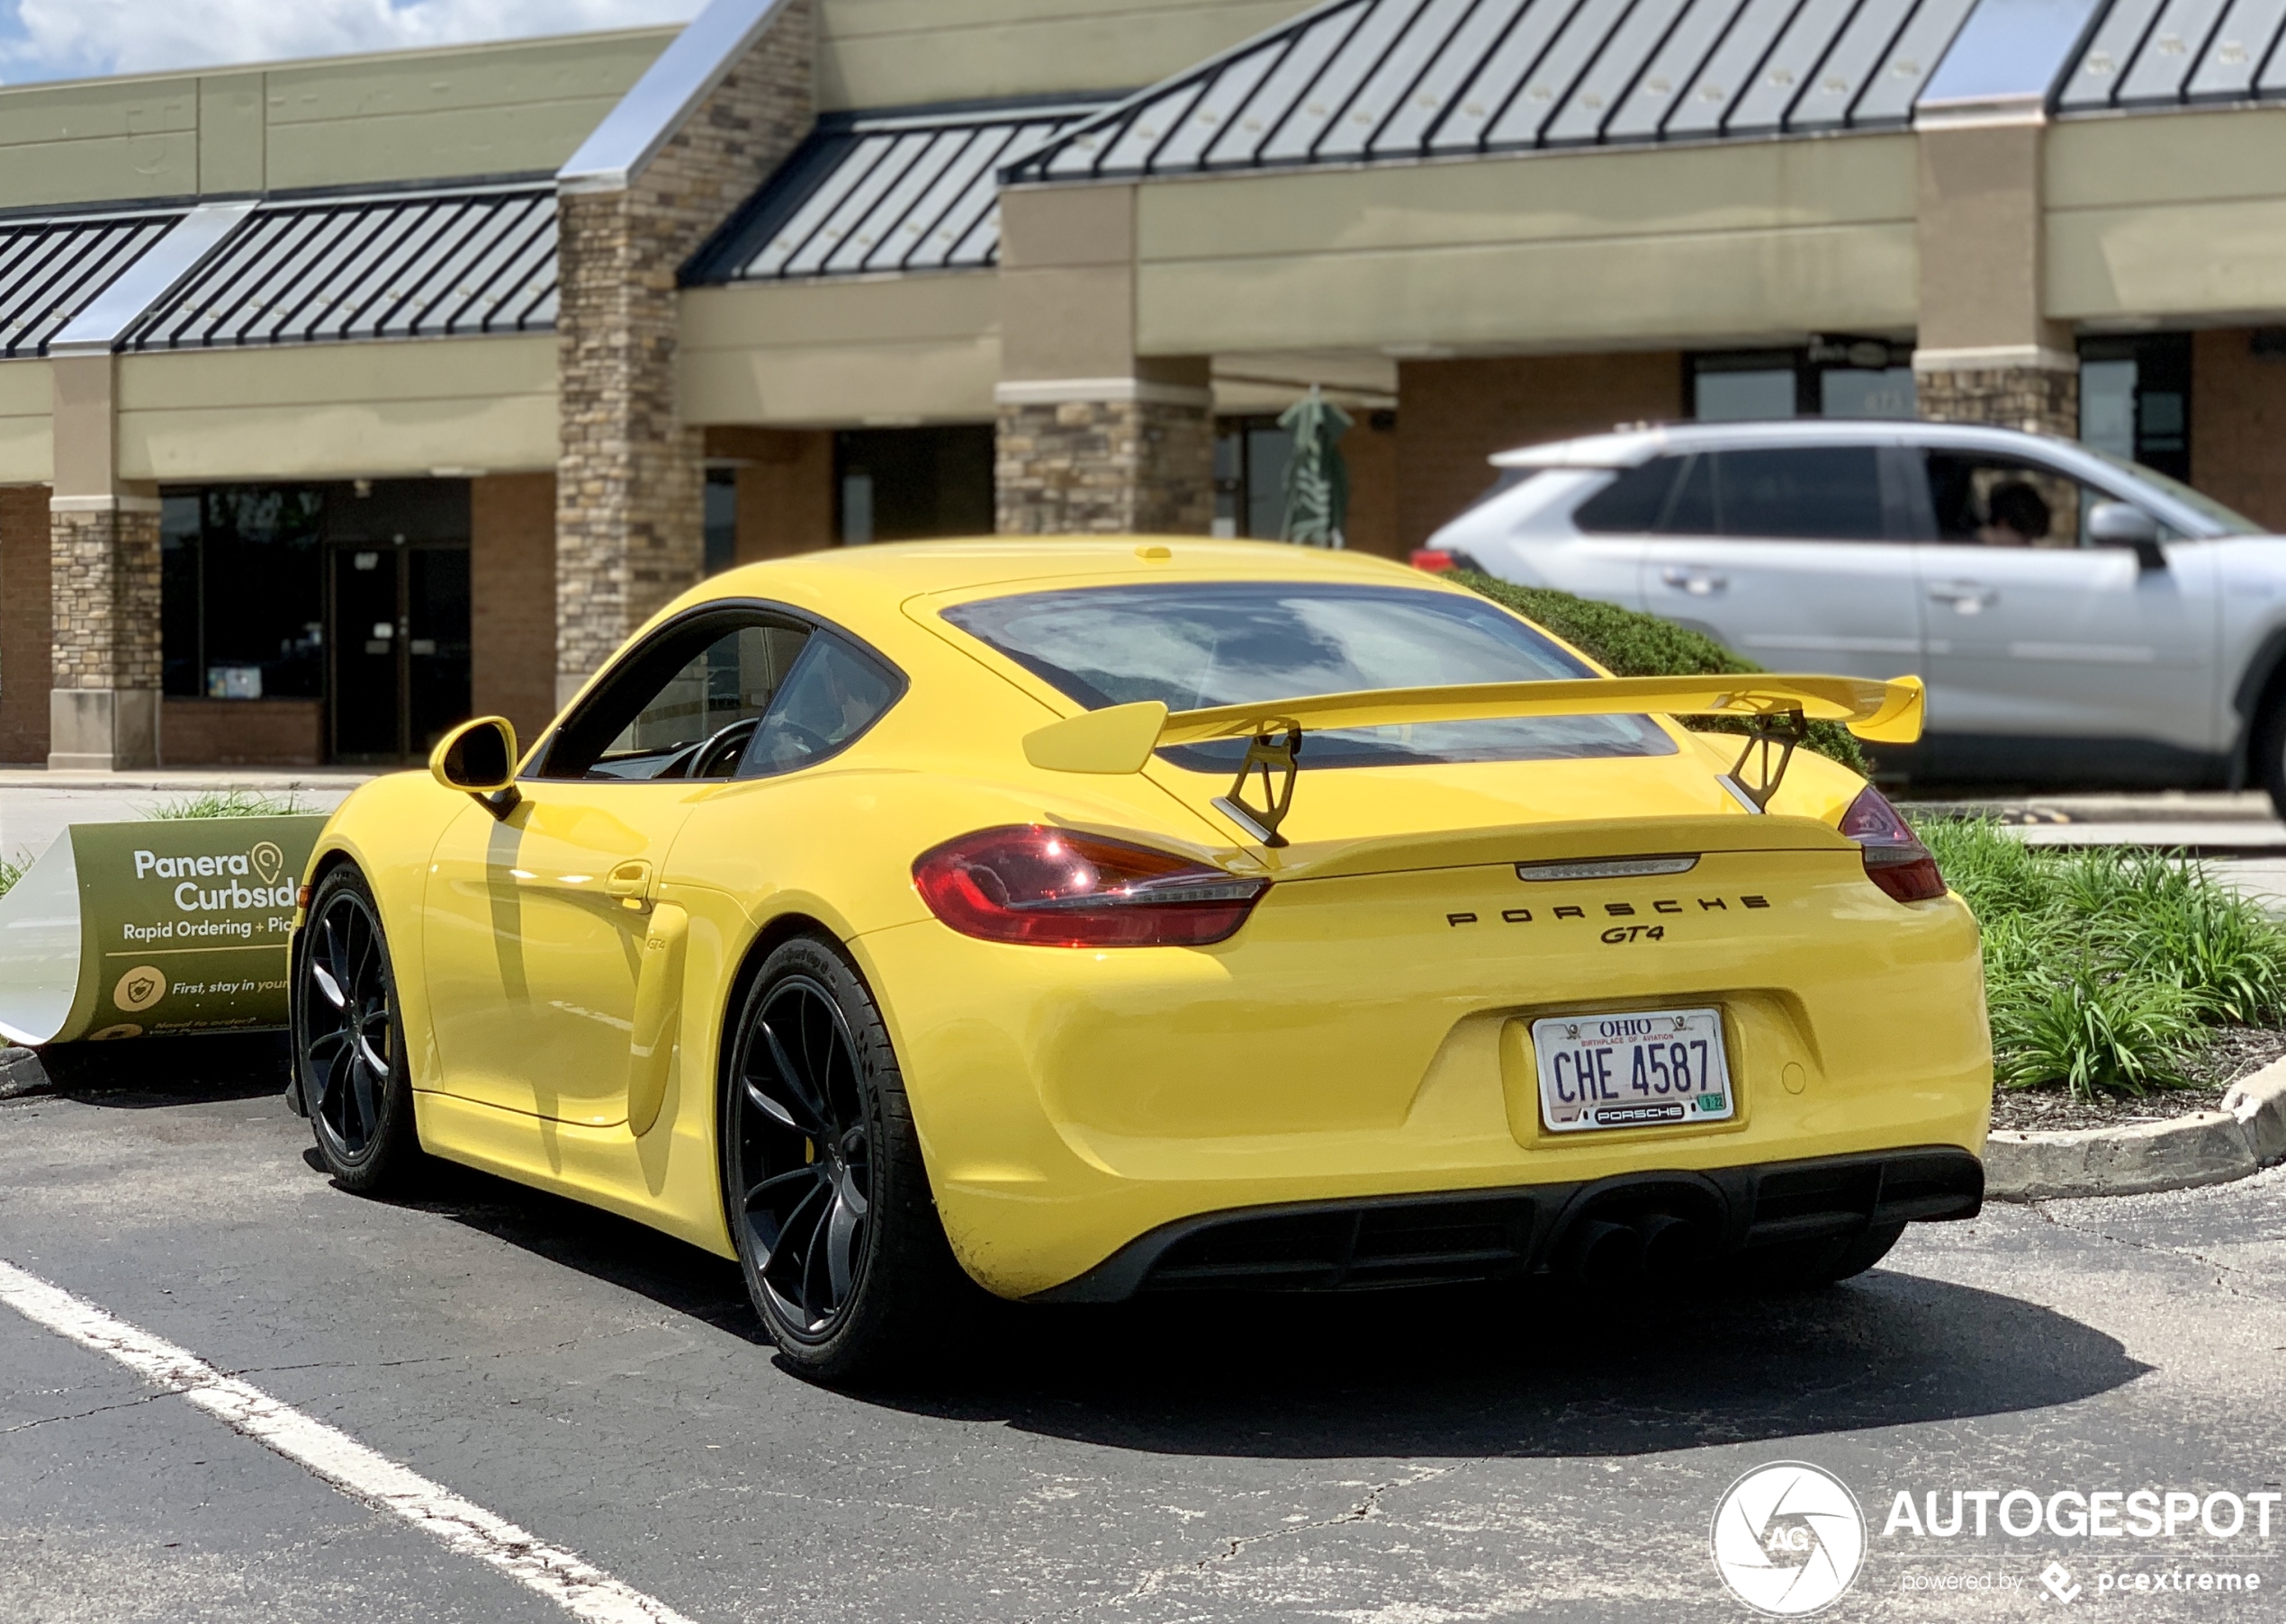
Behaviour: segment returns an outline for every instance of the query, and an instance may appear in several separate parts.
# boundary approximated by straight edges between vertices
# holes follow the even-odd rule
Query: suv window
[[[1712,506],[1712,534],[1743,538],[1875,541],[1887,539],[1876,447],[1869,446],[1818,446],[1718,452],[1698,459],[1710,466],[1705,497],[1687,487],[1666,528],[1705,534],[1708,531],[1684,523],[1686,507],[1698,507],[1693,518],[1704,518],[1706,507]]]
[[[1952,544],[2067,549],[2087,546],[2084,525],[2095,503],[2113,499],[2110,494],[2046,465],[2004,455],[1932,450],[1924,454],[1934,533],[1932,539]]]
[[[1576,528],[1588,534],[1642,534],[1657,530],[1679,472],[1689,460],[1687,456],[1659,456],[1639,466],[1620,471],[1612,482],[1580,505],[1572,515]]]

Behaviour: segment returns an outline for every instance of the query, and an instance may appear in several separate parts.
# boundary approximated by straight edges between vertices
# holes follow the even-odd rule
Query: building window
[[[162,622],[164,691],[172,695],[230,699],[317,698],[324,692],[322,554],[323,491],[312,487],[233,486],[166,496],[162,509]]]
[[[2189,417],[2192,345],[2190,335],[2179,333],[2082,339],[2080,345],[2081,439],[2092,448],[2130,459],[2187,483],[2192,480]]]
[[[834,437],[836,536],[844,544],[988,534],[994,529],[994,428],[986,424],[928,427],[839,431]]]
[[[1283,526],[1286,475],[1294,452],[1292,435],[1272,416],[1224,417],[1218,420],[1214,453],[1215,505],[1212,534],[1221,537],[1279,538]]]
[[[706,470],[704,491],[704,570],[709,577],[733,567],[737,561],[737,472],[735,467],[710,467]]]
[[[1702,421],[1734,421],[1799,417],[1858,418],[1912,418],[1918,406],[1911,366],[1911,345],[1876,339],[1822,337],[1804,348],[1711,353],[1689,357],[1692,416]]]

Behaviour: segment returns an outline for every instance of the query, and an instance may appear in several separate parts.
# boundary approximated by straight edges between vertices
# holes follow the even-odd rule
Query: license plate
[[[1699,1009],[1569,1016],[1539,1019],[1532,1027],[1544,1123],[1556,1133],[1721,1121],[1734,1117],[1734,1099],[1728,1077],[1719,1009]]]

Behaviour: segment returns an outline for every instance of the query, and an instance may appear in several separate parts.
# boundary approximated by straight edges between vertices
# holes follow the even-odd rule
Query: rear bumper
[[[1851,1236],[1890,1223],[1972,1219],[1980,1211],[1984,1180],[1980,1161],[1957,1147],[1933,1146],[1697,1171],[1654,1170],[1585,1182],[1462,1192],[1290,1204],[1202,1215],[1169,1223],[1135,1240],[1085,1273],[1029,1299],[1045,1304],[1120,1301],[1143,1291],[1214,1288],[1335,1290],[1522,1278],[1550,1269],[1577,1225],[1628,1220],[1653,1211],[1680,1216],[1697,1229],[1705,1253],[1718,1258],[1790,1241]]]

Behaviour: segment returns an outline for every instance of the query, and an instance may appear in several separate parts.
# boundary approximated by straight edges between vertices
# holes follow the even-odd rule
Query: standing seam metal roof
[[[20,358],[46,354],[50,341],[182,219],[182,210],[163,212],[124,215],[55,217],[0,222],[0,357]]]
[[[692,260],[682,274],[686,285],[873,274],[988,268],[997,263],[1000,238],[997,172],[1101,108],[1100,100],[1046,105],[1031,103],[955,112],[827,114],[791,157]]]
[[[2149,109],[2209,103],[2242,102],[2286,96],[2286,49],[2281,49],[2282,25],[2286,23],[2286,0],[2114,0],[2073,65],[2055,101],[2059,111],[2068,112]]]
[[[1578,146],[1901,127],[1975,0],[1330,0],[1312,12],[1096,116],[1003,171],[1009,182],[1119,177],[1467,155]]]
[[[120,347],[139,352],[365,339],[524,333],[553,328],[557,302],[555,187],[552,183],[266,202],[129,327]]]

